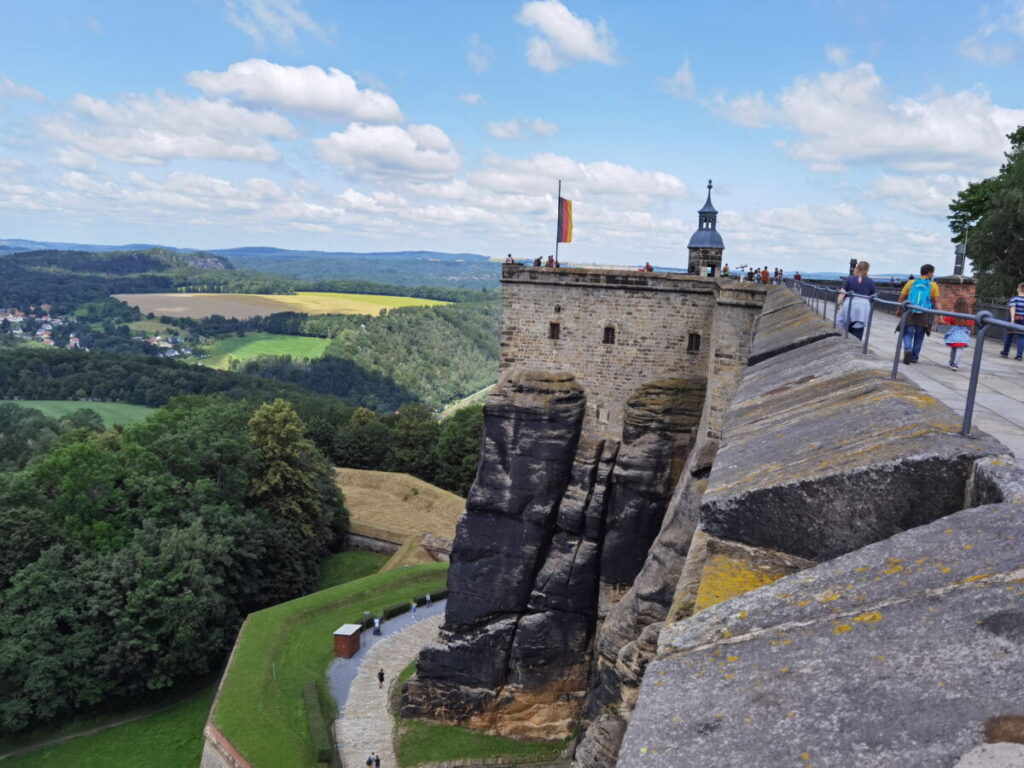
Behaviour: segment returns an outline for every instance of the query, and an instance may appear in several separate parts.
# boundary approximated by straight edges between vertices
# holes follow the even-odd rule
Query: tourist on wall
[[[383,668],[380,668],[377,673],[378,685],[378,689],[383,689],[383,685],[385,678],[385,674]]]
[[[876,294],[875,285],[872,279],[867,276],[870,266],[867,261],[860,261],[856,266],[853,274],[844,278],[839,295],[839,313],[837,324],[841,325],[857,338],[862,339],[870,311],[870,304],[865,297]]]
[[[1017,295],[1009,299],[1010,322],[1022,326],[1021,332],[1006,331],[1003,350],[999,352],[1001,356],[1008,357],[1012,340],[1016,339],[1016,353],[1015,360],[1024,360],[1024,281],[1017,286]]]
[[[939,297],[939,289],[933,279],[935,268],[930,264],[923,264],[919,277],[910,279],[903,287],[900,294],[899,302],[908,301],[914,305],[923,309],[930,309],[934,307]],[[904,350],[903,363],[909,364],[918,362],[925,335],[930,335],[933,316],[923,311],[911,309],[904,326],[903,343]],[[902,307],[897,313],[897,317],[902,317],[904,310]]]

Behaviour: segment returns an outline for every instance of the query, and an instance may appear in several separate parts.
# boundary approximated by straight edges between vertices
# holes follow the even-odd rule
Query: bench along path
[[[344,768],[357,768],[364,765],[368,753],[375,752],[380,756],[382,768],[394,768],[397,764],[392,743],[392,718],[388,710],[387,696],[390,683],[405,667],[415,659],[421,649],[436,637],[443,615],[439,613],[418,620],[399,630],[384,636],[370,647],[359,663],[355,676],[348,689],[348,694],[334,725],[336,741],[340,744]],[[377,670],[384,668],[386,677],[383,689],[378,689]]]

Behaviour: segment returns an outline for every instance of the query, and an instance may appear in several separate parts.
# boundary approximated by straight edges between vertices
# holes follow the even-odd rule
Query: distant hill
[[[187,253],[191,252],[197,249],[184,249],[152,244],[103,245],[59,242],[49,242],[19,239],[0,239],[0,252],[22,252],[27,251],[50,250],[82,251],[89,252],[134,251],[142,251],[157,249]]]

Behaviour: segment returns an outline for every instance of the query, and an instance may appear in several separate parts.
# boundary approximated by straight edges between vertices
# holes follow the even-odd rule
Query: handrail
[[[869,296],[836,289],[813,285],[787,278],[785,284],[803,298],[809,299],[816,315],[818,310],[816,303],[820,303],[822,318],[828,320],[827,311],[830,303],[834,304],[832,322],[836,327],[840,302],[831,300],[840,294],[869,301],[869,312],[863,335],[861,352],[866,355],[875,306],[879,305],[899,308],[902,312],[898,328],[896,349],[890,378],[895,381],[898,371],[904,332],[910,312],[936,316],[951,317],[974,321],[976,330],[976,351],[973,358],[966,399],[963,422],[959,435],[969,438],[985,340],[990,327],[1001,327],[1016,333],[1022,332],[1021,325],[998,319],[988,309],[971,314],[928,308],[912,304],[909,300],[900,302],[880,298],[877,293]],[[848,322],[843,337],[849,336]]]

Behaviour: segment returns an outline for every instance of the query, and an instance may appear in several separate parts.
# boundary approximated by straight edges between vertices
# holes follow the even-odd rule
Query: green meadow
[[[100,415],[106,427],[117,425],[130,425],[144,420],[155,409],[144,406],[121,403],[53,400],[18,400],[16,401],[7,401],[23,407],[36,409],[43,412],[46,416],[56,419],[78,410],[85,409],[91,409]]]
[[[252,332],[240,337],[234,336],[221,339],[206,349],[210,356],[202,361],[205,366],[227,370],[233,358],[243,362],[261,356],[275,356],[288,355],[295,359],[313,359],[321,357],[330,342],[323,338]]]

